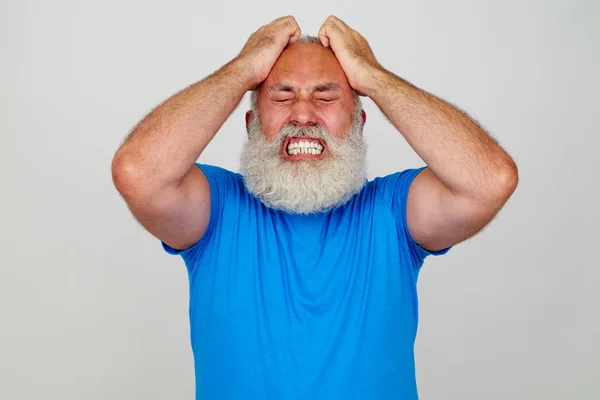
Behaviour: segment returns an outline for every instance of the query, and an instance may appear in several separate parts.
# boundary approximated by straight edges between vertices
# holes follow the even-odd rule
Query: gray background
[[[164,253],[158,241],[136,224],[111,182],[110,160],[125,135],[151,108],[180,89],[200,79],[234,57],[254,30],[278,16],[294,14],[304,32],[314,34],[329,14],[336,14],[368,39],[379,61],[388,69],[463,108],[486,127],[514,157],[520,169],[520,186],[498,217],[482,234],[454,248],[447,256],[427,259],[419,281],[421,317],[416,349],[419,388],[422,399],[598,399],[600,395],[599,305],[597,242],[599,238],[598,129],[600,6],[595,1],[373,1],[355,4],[339,1],[188,2],[124,1],[22,1],[0,3],[0,171],[2,183],[0,245],[0,399],[192,399],[194,391],[192,355],[189,343],[187,275],[182,260]],[[370,178],[423,164],[369,99],[366,135],[370,147],[369,164]],[[247,96],[199,160],[236,170],[245,133],[243,114],[249,105]]]

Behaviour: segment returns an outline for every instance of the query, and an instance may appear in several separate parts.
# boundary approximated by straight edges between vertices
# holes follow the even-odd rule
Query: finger
[[[297,40],[301,35],[301,30],[296,20],[292,15],[287,15],[289,16],[282,17],[276,20],[272,24],[274,30],[279,31],[283,31],[288,39],[287,42],[291,44]]]
[[[339,28],[341,31],[346,32],[350,30],[350,27],[343,21],[334,15],[330,15],[327,20],[329,21]]]
[[[326,26],[324,24],[320,29],[318,33],[318,36],[321,42],[324,47],[329,47],[330,44],[328,34],[328,30]]]
[[[273,22],[273,27],[276,29],[280,29],[283,27],[294,25],[298,25],[295,19],[292,15],[287,15],[289,16],[282,17],[278,19]]]
[[[301,35],[301,31],[300,27],[294,17],[291,18],[289,29],[291,29],[291,33],[289,39],[289,44],[293,43],[299,39]]]
[[[284,16],[273,20],[268,23],[264,24],[265,25],[260,26],[258,30],[262,30],[263,31],[271,29],[287,19],[291,17],[292,16]]]
[[[277,25],[283,23],[285,23],[287,20],[295,18],[291,15],[285,15],[287,16],[283,16],[272,21],[269,25]]]
[[[330,47],[331,43],[331,38],[339,33],[339,29],[334,23],[330,21],[326,21],[322,26],[319,31],[318,36],[322,44],[326,47]]]
[[[288,43],[291,44],[295,42],[300,38],[301,34],[301,32],[299,28],[290,36]]]

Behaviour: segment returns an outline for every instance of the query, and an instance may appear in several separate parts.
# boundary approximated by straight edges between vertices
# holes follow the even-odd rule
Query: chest
[[[246,215],[229,224],[225,221],[219,232],[218,240],[213,240],[195,269],[191,288],[193,296],[210,301],[211,308],[201,308],[202,312],[209,312],[220,319],[235,316],[256,316],[263,313],[284,324],[292,324],[296,321],[316,321],[334,316],[357,315],[371,309],[380,310],[414,306],[416,298],[416,276],[399,241],[394,221],[382,211],[376,213],[363,210],[359,213],[346,210],[344,214],[337,214],[292,218],[275,215]]]
[[[222,229],[217,240],[213,240],[195,267],[191,278],[190,295],[190,312],[193,344],[196,354],[232,373],[254,374],[259,364],[262,371],[273,371],[272,381],[283,387],[293,387],[301,377],[301,387],[313,387],[325,376],[331,376],[335,371],[347,383],[353,371],[362,371],[359,375],[364,379],[366,365],[369,371],[378,371],[384,368],[395,368],[396,359],[410,359],[417,323],[416,274],[407,261],[392,222],[363,216],[363,217],[335,219],[249,219],[246,224],[254,228],[246,229],[238,219],[237,229]],[[377,373],[371,378],[377,382]]]

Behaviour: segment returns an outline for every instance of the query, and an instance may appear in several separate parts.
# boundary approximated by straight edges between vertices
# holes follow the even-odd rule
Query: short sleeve
[[[175,255],[180,255],[186,262],[197,259],[213,235],[223,210],[223,206],[227,197],[232,190],[235,183],[235,173],[222,168],[210,165],[194,163],[205,175],[209,184],[211,201],[209,222],[205,233],[199,241],[186,249],[175,249],[161,241],[162,247],[168,254]]]
[[[391,207],[396,220],[399,236],[405,240],[408,246],[413,262],[417,265],[421,265],[423,261],[429,255],[438,256],[446,254],[451,248],[451,247],[438,251],[428,251],[413,240],[408,228],[406,215],[408,195],[410,186],[418,174],[428,167],[424,166],[419,168],[409,169],[384,177],[381,182],[385,195],[391,197]]]

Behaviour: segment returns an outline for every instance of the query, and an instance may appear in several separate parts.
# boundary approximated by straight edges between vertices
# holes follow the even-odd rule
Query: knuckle
[[[289,24],[293,17],[291,15],[287,15],[287,16],[282,17],[277,21],[281,24],[285,25]]]

